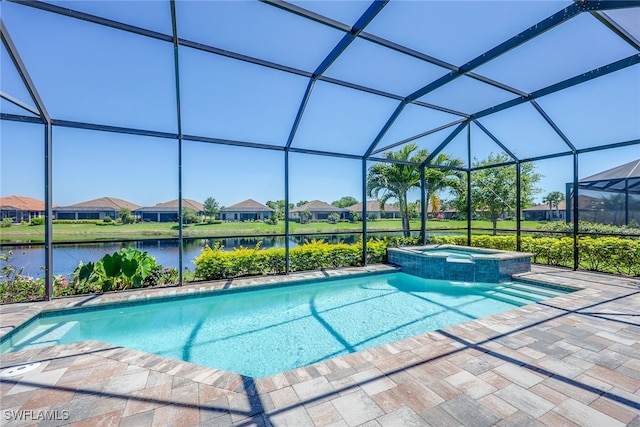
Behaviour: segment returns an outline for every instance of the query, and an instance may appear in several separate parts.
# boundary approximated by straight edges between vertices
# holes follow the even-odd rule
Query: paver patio
[[[2,355],[2,370],[29,362],[40,365],[23,375],[0,379],[2,425],[144,426],[148,425],[201,426],[252,425],[325,426],[400,426],[423,425],[446,426],[465,425],[640,426],[640,280],[602,274],[535,266],[521,278],[584,288],[580,291],[505,312],[264,378],[255,379],[94,341],[88,341],[11,353]],[[0,308],[2,335],[43,309],[149,297],[164,294],[199,292],[222,287],[254,285],[282,279],[269,277],[207,284],[33,303],[5,305]],[[295,275],[299,278],[389,269],[383,265]],[[36,420],[46,416],[54,420]]]

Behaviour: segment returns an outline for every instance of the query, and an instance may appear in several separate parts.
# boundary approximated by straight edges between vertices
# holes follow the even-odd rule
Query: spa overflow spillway
[[[261,289],[218,292],[214,295],[158,299],[137,303],[117,304],[69,309],[43,313],[23,328],[4,337],[1,346],[3,352],[19,350],[85,340],[96,340],[258,378],[460,323],[559,295],[569,291],[518,283],[492,284],[428,280],[403,273],[388,273],[340,279],[328,279],[299,284]]]
[[[388,262],[400,266],[404,272],[425,278],[448,280],[458,280],[474,282],[501,282],[510,281],[513,275],[530,271],[532,254],[528,253],[497,250],[472,247],[449,245],[428,245],[424,246],[388,248]]]

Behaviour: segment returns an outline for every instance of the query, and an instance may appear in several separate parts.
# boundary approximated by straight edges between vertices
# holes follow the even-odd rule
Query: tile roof
[[[69,211],[92,210],[118,210],[122,208],[127,208],[133,211],[141,206],[122,199],[111,197],[103,197],[101,198],[95,199],[71,205],[56,208],[56,210],[61,211],[65,210]]]
[[[292,213],[308,211],[311,212],[344,212],[349,211],[344,208],[340,208],[318,200],[313,200],[291,210]]]
[[[550,208],[548,203],[538,205],[534,206],[524,209],[522,209],[523,212],[528,211],[549,211],[550,209]],[[558,210],[566,210],[566,203],[563,199],[563,201],[558,202]],[[555,204],[552,209],[551,210],[556,211],[554,210],[556,210]]]
[[[221,209],[222,212],[233,211],[244,211],[261,212],[263,211],[274,212],[274,210],[265,205],[262,204],[252,199],[248,199],[243,201]]]
[[[178,206],[178,199],[177,199],[166,202],[157,204],[158,205],[138,208],[136,211],[157,212],[170,212],[174,211],[177,212]],[[200,212],[204,211],[204,206],[202,203],[189,199],[182,198],[183,208],[189,208],[195,210],[196,212]]]
[[[380,205],[379,201],[375,200],[368,200],[366,206],[367,212],[381,212]],[[399,212],[400,210],[396,206],[389,204],[384,204],[384,211],[388,213]],[[360,202],[346,208],[350,211],[362,212],[363,208],[362,202]]]
[[[0,197],[0,208],[5,209],[14,209],[26,211],[45,211],[45,205],[44,201],[24,196],[10,195],[12,196]],[[53,205],[53,207],[57,207],[57,205]]]

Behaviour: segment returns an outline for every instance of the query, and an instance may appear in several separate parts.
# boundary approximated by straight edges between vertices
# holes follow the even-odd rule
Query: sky
[[[0,2],[1,16],[51,117],[58,119],[177,133],[175,72],[173,44],[7,2]],[[259,143],[281,148],[286,142],[310,79],[182,46],[179,50],[181,115],[183,134]],[[53,134],[53,203],[64,206],[106,196],[121,198],[146,207],[178,198],[178,140],[54,127]],[[570,1],[390,1],[366,28],[367,32],[459,66],[567,6]],[[310,72],[314,71],[343,36],[342,32],[255,1],[177,1],[177,26],[180,37]],[[529,92],[639,53],[591,15],[584,13],[478,68],[474,72]],[[541,98],[536,101],[578,149],[640,138],[640,64]],[[263,203],[284,198],[284,152],[184,141],[182,147],[182,197],[202,201],[213,196],[223,207],[251,198]],[[359,155],[365,152],[400,102],[323,81],[316,81],[291,147]],[[405,97],[447,73],[446,69],[388,49],[359,38],[351,44],[323,75]],[[44,200],[43,125],[0,121],[0,196],[22,195]],[[292,153],[289,158],[290,201],[319,199],[330,203],[346,195],[362,199],[362,163],[358,160]],[[530,103],[524,103],[478,121],[519,157],[532,157],[567,151],[567,146]],[[107,2],[54,1],[50,2],[171,35],[169,1]],[[423,96],[420,101],[470,114],[517,97],[510,93],[464,76]],[[460,119],[457,115],[409,104],[379,142],[378,149]],[[640,144],[628,147],[580,155],[580,179],[640,157]],[[572,156],[536,162],[536,170],[543,176],[537,201],[552,191],[562,191],[573,175]],[[295,1],[297,5],[352,26],[370,3],[359,1]],[[34,107],[3,45],[0,60],[0,90]],[[472,157],[479,160],[502,150],[475,125],[471,125]],[[442,151],[466,162],[467,131],[462,132]],[[415,140],[420,147],[433,151],[456,126]],[[627,22],[640,22],[640,8],[611,12]],[[0,109],[4,113],[31,115],[2,99]]]

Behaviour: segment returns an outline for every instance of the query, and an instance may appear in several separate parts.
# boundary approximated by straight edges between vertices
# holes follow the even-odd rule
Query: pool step
[[[519,306],[531,304],[534,301],[517,296],[502,292],[498,290],[492,290],[485,293],[492,298],[505,302]]]
[[[551,288],[538,287],[528,284],[520,282],[509,283],[509,287],[522,290],[551,298],[566,294],[565,292]]]
[[[510,295],[516,296],[530,301],[539,301],[550,297],[546,295],[541,295],[534,291],[521,290],[510,286],[499,286],[495,289],[501,292]]]
[[[451,263],[475,264],[475,261],[469,257],[455,256],[449,256],[446,258],[446,262]]]

